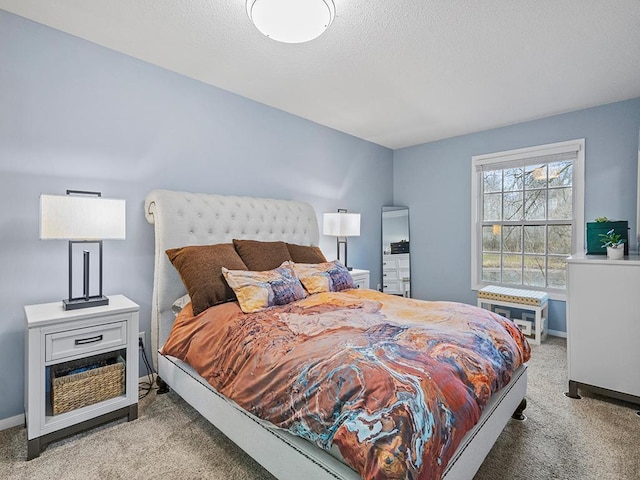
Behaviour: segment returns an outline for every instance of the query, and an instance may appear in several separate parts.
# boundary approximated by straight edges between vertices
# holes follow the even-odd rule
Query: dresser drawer
[[[113,318],[111,322],[99,325],[71,330],[53,333],[45,335],[45,362],[53,361],[92,352],[126,345],[127,341],[127,316]]]
[[[402,288],[402,282],[401,282],[397,280],[393,281],[389,281],[385,279],[383,281],[383,291],[386,293],[400,295],[403,293]]]
[[[384,270],[383,268],[383,281],[386,282],[390,281],[399,280],[400,279],[399,272],[397,269],[389,269],[385,268]]]

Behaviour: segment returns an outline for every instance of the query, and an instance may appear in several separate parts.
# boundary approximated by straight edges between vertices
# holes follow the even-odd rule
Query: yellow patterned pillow
[[[310,264],[294,263],[295,272],[307,291],[311,294],[325,292],[338,292],[346,289],[355,288],[354,282],[348,270],[343,264],[336,260],[332,262],[327,262],[315,264]]]
[[[222,274],[236,295],[241,308],[244,313],[254,313],[276,305],[284,305],[305,298],[307,295],[294,270],[292,262],[286,261],[279,267],[273,270],[265,271],[255,271],[229,270],[223,267]]]

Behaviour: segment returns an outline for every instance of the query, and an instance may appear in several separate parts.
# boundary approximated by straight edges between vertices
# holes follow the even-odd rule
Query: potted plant
[[[620,234],[614,233],[614,229],[610,229],[606,234],[599,234],[601,243],[603,243],[602,248],[607,248],[607,257],[610,259],[622,259],[624,255],[624,239],[622,239]]]

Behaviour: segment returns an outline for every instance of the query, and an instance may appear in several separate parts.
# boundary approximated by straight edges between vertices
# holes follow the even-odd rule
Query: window
[[[584,199],[584,139],[472,157],[472,289],[478,289],[490,284],[547,291],[552,298],[564,299],[566,287],[566,258],[584,246]]]

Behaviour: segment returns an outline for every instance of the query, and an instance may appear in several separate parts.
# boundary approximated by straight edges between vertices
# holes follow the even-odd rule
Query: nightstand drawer
[[[90,327],[71,330],[49,334],[45,335],[45,361],[52,361],[105,349],[125,346],[127,342],[127,317],[116,317],[113,322]]]
[[[356,288],[361,288],[365,289],[368,288],[368,283],[367,278],[358,277],[354,277],[354,283]]]

